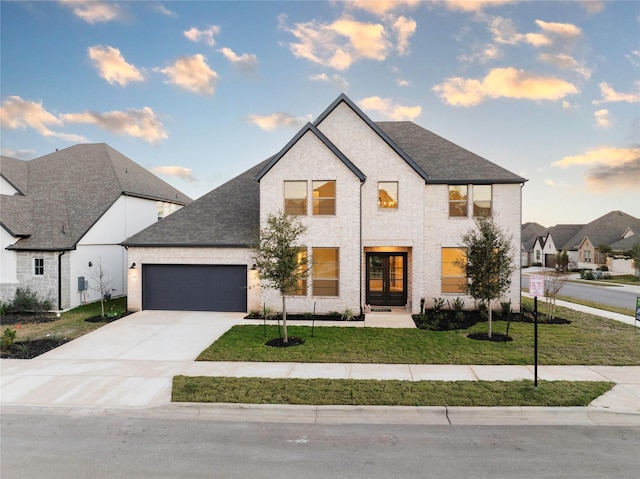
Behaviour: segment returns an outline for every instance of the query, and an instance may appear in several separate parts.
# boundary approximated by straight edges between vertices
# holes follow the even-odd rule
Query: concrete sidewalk
[[[199,353],[235,324],[256,324],[255,320],[244,320],[239,313],[211,313],[143,311],[126,317],[31,360],[1,360],[0,404],[4,413],[22,410],[83,412],[99,410],[145,410],[149,414],[183,414],[217,418],[265,421],[294,416],[303,421],[329,421],[362,422],[371,420],[388,422],[441,421],[451,424],[613,424],[640,425],[640,367],[570,366],[541,366],[538,371],[540,380],[581,380],[612,381],[617,384],[611,391],[597,399],[588,408],[439,408],[321,407],[179,404],[171,403],[171,383],[174,375],[212,376],[424,380],[506,380],[533,379],[533,366],[412,365],[208,362],[194,362]],[[365,327],[375,324],[408,327],[406,319],[394,314],[374,313]]]

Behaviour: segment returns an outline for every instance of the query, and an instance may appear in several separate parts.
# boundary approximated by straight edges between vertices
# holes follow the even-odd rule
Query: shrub
[[[354,319],[355,318],[355,314],[354,313],[350,308],[346,308],[344,312],[343,312],[341,316],[343,320],[348,321],[350,321]]]
[[[25,288],[17,288],[14,299],[7,309],[7,312],[23,312],[44,311],[52,309],[52,305],[51,301],[47,299],[43,300],[40,300],[36,292],[32,292],[29,287]]]
[[[11,328],[6,328],[0,338],[0,349],[3,351],[7,351],[11,347],[15,340],[16,334],[16,330]]]

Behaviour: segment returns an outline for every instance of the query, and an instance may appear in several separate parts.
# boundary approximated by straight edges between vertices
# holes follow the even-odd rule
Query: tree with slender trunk
[[[96,267],[90,270],[89,276],[95,283],[89,282],[89,288],[99,293],[100,294],[101,310],[101,318],[104,319],[105,315],[105,300],[111,296],[111,290],[110,288],[114,281],[114,279],[108,275],[108,271],[104,268],[100,258]]]
[[[512,238],[507,236],[495,222],[492,217],[479,217],[475,220],[476,228],[470,230],[462,237],[462,242],[466,249],[466,257],[458,261],[458,266],[464,270],[468,279],[467,292],[476,300],[487,304],[488,314],[488,338],[492,339],[492,317],[491,302],[501,297],[511,287],[511,276],[515,269],[512,247]]]
[[[261,229],[259,243],[254,252],[253,259],[260,278],[267,286],[278,291],[282,299],[283,336],[282,341],[287,345],[288,339],[286,316],[286,296],[297,288],[299,281],[305,279],[308,273],[308,265],[300,259],[306,259],[306,254],[301,254],[301,245],[297,244],[300,237],[307,229],[297,217],[280,212],[276,214],[269,214],[265,228]]]

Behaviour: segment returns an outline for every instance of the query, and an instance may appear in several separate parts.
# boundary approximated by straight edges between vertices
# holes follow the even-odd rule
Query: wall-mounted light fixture
[[[93,264],[90,260],[88,263],[89,268],[90,267],[94,266],[93,265]]]
[[[257,269],[257,265],[255,264],[253,264],[251,268],[252,271],[256,271]]]
[[[132,263],[129,269],[131,270],[135,270],[136,268],[136,263],[134,263],[136,262]]]

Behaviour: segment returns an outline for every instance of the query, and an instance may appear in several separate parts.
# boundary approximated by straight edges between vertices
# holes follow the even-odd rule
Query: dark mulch
[[[418,329],[427,329],[437,331],[462,330],[467,329],[478,323],[487,322],[487,317],[478,311],[462,311],[463,317],[456,320],[454,312],[447,310],[443,310],[437,313],[428,309],[424,315],[413,315],[412,317]],[[571,321],[566,319],[557,317],[549,318],[546,315],[539,312],[538,317],[538,324],[553,324],[558,325],[571,323]],[[513,312],[511,316],[511,322],[521,322],[534,323],[534,317],[532,312],[526,311],[522,313]],[[506,321],[499,314],[493,313],[493,320],[497,320]]]
[[[282,338],[277,338],[269,340],[265,344],[269,346],[276,347],[285,347],[296,346],[304,344],[304,339],[295,337],[288,337],[288,341],[284,342]]]
[[[493,333],[490,339],[487,332],[483,332],[481,333],[476,333],[468,334],[467,337],[471,339],[478,340],[483,340],[495,342],[506,342],[514,340],[512,337],[502,333]]]
[[[58,319],[56,313],[44,312],[21,312],[19,313],[8,313],[0,316],[0,325],[4,326],[22,324],[30,324],[51,322]]]
[[[0,357],[12,359],[31,359],[58,347],[69,341],[67,338],[60,338],[58,339],[43,339],[27,341],[18,341],[12,344],[8,350],[0,352]]]

